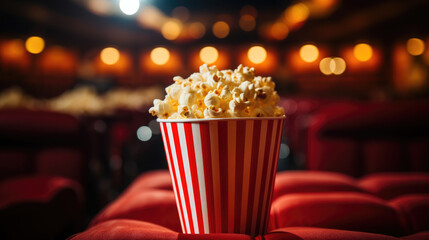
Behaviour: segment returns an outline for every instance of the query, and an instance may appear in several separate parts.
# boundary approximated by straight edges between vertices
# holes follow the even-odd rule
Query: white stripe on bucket
[[[183,212],[185,220],[186,232],[189,233],[190,231],[189,221],[187,212],[186,203],[184,196],[183,189],[183,185],[181,181],[181,178],[179,168],[178,161],[176,153],[175,144],[173,135],[172,130],[171,123],[167,123],[167,127],[168,135],[170,141],[170,145],[172,152],[173,161],[177,179],[178,183],[180,196],[182,204]]]
[[[188,192],[189,198],[189,203],[191,207],[191,212],[193,221],[194,229],[194,233],[197,234],[199,233],[198,223],[198,219],[196,211],[195,200],[194,196],[193,189],[192,177],[190,169],[189,159],[187,146],[186,137],[184,129],[184,124],[182,123],[177,123],[178,134],[180,142],[180,146],[181,150],[184,169],[185,170],[186,184]]]
[[[198,176],[198,182],[200,193],[200,197],[203,220],[204,226],[204,233],[209,233],[209,227],[207,207],[207,200],[205,184],[204,168],[202,151],[201,142],[201,134],[199,124],[192,123],[192,128],[193,138],[196,164]]]

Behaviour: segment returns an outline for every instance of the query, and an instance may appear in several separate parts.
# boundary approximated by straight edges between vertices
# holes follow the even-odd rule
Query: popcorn
[[[254,69],[240,65],[234,70],[223,70],[219,71],[215,66],[209,66],[205,64],[199,67],[199,72],[191,74],[187,79],[177,76],[172,79],[176,82],[165,89],[166,93],[164,100],[155,99],[149,111],[153,116],[165,119],[223,118],[244,117],[265,117],[284,116],[284,108],[277,106],[280,98],[275,90],[275,84],[270,77],[254,76]]]

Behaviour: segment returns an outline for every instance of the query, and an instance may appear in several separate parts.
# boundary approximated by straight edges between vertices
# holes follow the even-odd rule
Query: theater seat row
[[[361,179],[356,179],[337,173],[302,171],[278,172],[275,185],[268,233],[258,239],[394,239],[400,237],[407,239],[427,239],[429,235],[429,174],[418,173],[408,174],[381,174],[369,176]],[[162,170],[146,173],[136,179],[120,197],[109,205],[94,218],[85,232],[75,235],[70,239],[97,239],[98,234],[106,239],[121,239],[120,236],[131,236],[135,239],[252,239],[248,235],[232,234],[191,235],[181,234],[180,224],[168,171]]]
[[[0,239],[55,239],[62,236],[65,237],[79,227],[76,225],[81,216],[84,200],[84,195],[80,184],[72,180],[61,177],[35,176],[22,177],[5,180],[0,182]]]

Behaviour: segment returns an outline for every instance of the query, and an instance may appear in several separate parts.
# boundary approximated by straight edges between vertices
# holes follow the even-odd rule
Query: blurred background
[[[272,76],[288,117],[280,151],[279,170],[298,169],[320,169],[320,165],[311,163],[311,159],[320,155],[316,148],[309,149],[314,126],[321,128],[328,137],[352,136],[362,142],[362,130],[357,130],[356,121],[365,122],[365,130],[386,127],[376,138],[382,136],[384,153],[404,157],[405,153],[392,154],[389,149],[408,149],[392,143],[393,139],[409,146],[401,137],[406,136],[413,140],[418,139],[417,149],[429,148],[427,135],[429,86],[429,0],[350,1],[332,0],[215,1],[179,0],[175,1],[157,0],[20,0],[10,1],[0,0],[0,182],[19,176],[61,176],[79,183],[84,197],[82,215],[73,229],[60,230],[66,235],[82,229],[97,212],[113,199],[141,173],[167,167],[158,123],[147,112],[154,98],[164,98],[164,88],[172,83],[173,76],[187,77],[203,64],[216,65],[219,69],[236,68],[239,64],[254,67],[257,75]],[[426,155],[416,149],[415,156],[423,161],[414,166],[405,156],[397,165],[387,164],[388,168],[367,168],[361,164],[352,170],[337,169],[340,165],[332,163],[332,169],[322,169],[343,172],[353,176],[360,176],[372,171],[429,170]],[[321,119],[325,119],[329,110],[342,118],[345,110],[350,121],[343,129],[331,130],[339,124],[331,121],[328,130],[319,126]],[[396,129],[402,129],[401,135],[391,135]],[[338,145],[322,148],[337,151]],[[410,133],[406,126],[416,127]],[[319,113],[329,105],[331,109]]]

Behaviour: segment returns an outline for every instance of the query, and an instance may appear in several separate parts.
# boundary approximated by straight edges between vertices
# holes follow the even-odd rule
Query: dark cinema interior
[[[0,0],[0,239],[71,239],[75,240],[166,239],[194,240],[225,239],[245,240],[400,239],[429,240],[429,0],[375,0],[371,1],[343,0],[202,1],[130,0]],[[270,163],[276,174],[271,175],[266,214],[258,214],[252,221],[262,221],[267,230],[259,235],[234,232],[238,225],[229,216],[218,223],[220,227],[208,225],[203,228],[217,230],[187,234],[185,230],[197,225],[186,225],[180,218],[195,218],[195,206],[189,204],[188,215],[179,203],[189,197],[178,186],[174,170],[169,171],[170,159],[159,123],[149,112],[154,99],[164,99],[166,87],[173,84],[173,76],[188,77],[204,64],[215,65],[220,69],[234,69],[241,64],[254,68],[256,75],[271,76],[286,116],[279,139],[280,144],[273,150],[279,163]],[[241,187],[218,189],[221,194],[245,193],[257,209],[263,209],[263,193],[248,186],[248,193]],[[250,170],[250,183],[260,185],[258,170]],[[232,205],[215,205],[227,214]],[[182,181],[187,183],[192,176],[184,170]],[[244,228],[255,233],[255,224]],[[229,179],[238,177],[233,172]]]

